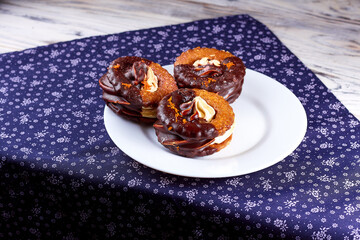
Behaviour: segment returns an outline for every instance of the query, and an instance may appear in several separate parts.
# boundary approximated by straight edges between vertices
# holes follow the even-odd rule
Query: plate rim
[[[250,69],[246,69],[247,73],[252,71],[252,74],[259,74],[266,79],[272,80],[272,83],[276,84],[285,91],[292,96],[297,103],[297,107],[301,107],[297,110],[300,110],[299,114],[303,117],[302,121],[303,125],[301,130],[297,137],[288,149],[288,150],[278,154],[279,156],[275,159],[268,161],[268,164],[262,165],[262,167],[257,169],[239,173],[213,175],[191,174],[187,174],[177,169],[166,169],[157,167],[146,161],[139,159],[137,155],[132,152],[129,152],[127,148],[124,151],[124,146],[120,147],[115,139],[114,133],[111,132],[109,124],[107,120],[108,112],[113,113],[116,117],[122,119],[119,121],[125,121],[134,124],[138,125],[138,124],[130,122],[121,118],[113,112],[105,105],[104,112],[104,124],[107,132],[111,139],[118,148],[122,150],[125,154],[134,160],[150,168],[166,173],[179,176],[197,178],[221,178],[239,176],[257,172],[272,166],[281,161],[288,156],[300,145],[306,134],[308,125],[308,121],[306,112],[304,107],[301,103],[297,97],[292,91],[282,84],[276,80],[262,73]],[[173,157],[184,159],[190,159],[185,157],[179,156],[171,153],[166,149],[165,151]],[[206,159],[203,161],[214,161],[214,159]],[[170,64],[165,67],[171,66]],[[215,161],[220,161],[220,159]],[[246,84],[246,78],[245,81]]]

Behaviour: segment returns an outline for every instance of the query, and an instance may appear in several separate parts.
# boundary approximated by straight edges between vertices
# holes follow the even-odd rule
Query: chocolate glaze
[[[230,103],[234,102],[236,98],[237,99],[241,92],[245,74],[245,67],[241,59],[237,57],[229,57],[224,59],[221,63],[220,67],[211,66],[209,71],[203,70],[198,71],[198,67],[195,67],[191,64],[179,64],[174,67],[174,76],[178,84],[179,88],[195,88],[204,89],[213,92],[215,92],[222,96]],[[233,65],[228,67],[225,65],[229,63],[233,63]]]
[[[130,110],[129,108],[125,108],[124,105],[112,103],[113,102],[107,102],[107,106],[114,112],[118,115],[121,116],[126,119],[129,120],[136,122],[147,123],[151,124],[155,122],[154,121],[155,119],[143,117],[142,116],[139,112]]]
[[[151,61],[139,57],[131,56],[126,57],[121,57],[113,61],[110,65],[107,72],[99,80],[100,85],[103,90],[103,99],[113,111],[122,116],[127,116],[128,119],[135,120],[138,118],[142,119],[141,114],[143,103],[140,93],[141,83],[144,79],[147,71],[148,65],[150,65]]]
[[[219,135],[219,134],[214,125],[201,118],[196,118],[189,122],[189,115],[183,116],[181,113],[180,105],[188,102],[193,100],[196,96],[194,91],[190,89],[179,89],[166,96],[161,100],[157,109],[157,117],[167,130],[173,134],[177,135],[183,139],[193,139],[197,141],[207,139],[213,139]]]
[[[188,138],[187,143],[179,144],[167,145],[163,143],[165,143],[171,141],[182,141],[183,139],[179,136],[170,132],[165,129],[161,129],[155,128],[155,131],[158,138],[158,141],[163,144],[164,148],[165,147],[171,151],[183,156],[189,157],[204,156],[212,154],[216,152],[217,152],[217,148],[210,147],[207,145],[213,141],[208,139],[201,140],[197,140],[189,139]],[[159,120],[153,125],[160,124],[162,123]]]
[[[164,97],[161,101],[157,109],[157,116],[158,120],[154,125],[156,134],[160,143],[171,151],[183,156],[190,157],[209,155],[215,153],[218,149],[209,146],[219,134],[214,125],[201,118],[191,118],[192,114],[190,111],[183,115],[184,111],[181,106],[190,107],[192,104],[184,104],[191,102],[196,97],[195,92],[191,89],[179,89]]]

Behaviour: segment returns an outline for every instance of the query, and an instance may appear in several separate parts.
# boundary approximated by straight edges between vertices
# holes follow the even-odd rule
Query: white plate
[[[105,127],[109,135],[116,145],[126,154],[141,163],[155,169],[172,174],[191,177],[208,178],[215,178],[235,176],[251,173],[268,167],[280,161],[291,153],[301,143],[307,128],[307,118],[304,108],[297,98],[291,91],[275,80],[260,73],[247,69],[242,93],[238,99],[231,105],[235,113],[235,128],[232,141],[228,146],[219,152],[209,156],[194,158],[187,158],[176,155],[170,152],[158,142],[154,129],[125,120],[114,113],[107,107],[105,107],[104,116]],[[172,66],[166,66],[170,73],[174,72]]]

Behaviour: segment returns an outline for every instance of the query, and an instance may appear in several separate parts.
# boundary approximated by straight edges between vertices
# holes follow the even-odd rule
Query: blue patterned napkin
[[[360,239],[360,138],[359,123],[308,68],[278,40],[268,28],[248,15],[240,15],[103,36],[98,36],[0,55],[0,238],[13,239],[92,239],[107,237],[117,239],[235,239]],[[156,171],[140,164],[127,156],[115,146],[108,136],[103,123],[104,106],[98,81],[111,61],[120,56],[131,55],[144,57],[164,65],[171,64],[181,52],[198,46],[211,47],[227,50],[242,58],[247,67],[270,76],[286,86],[299,98],[306,110],[308,117],[308,131],[301,145],[289,156],[279,163],[269,168],[249,175],[218,179],[201,179],[180,177]]]

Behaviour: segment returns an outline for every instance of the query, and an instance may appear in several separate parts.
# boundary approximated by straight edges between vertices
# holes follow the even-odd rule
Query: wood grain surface
[[[239,14],[249,14],[268,26],[291,51],[308,67],[315,73],[336,96],[356,117],[360,120],[360,0],[274,0],[270,1],[262,0],[253,1],[249,0],[173,0],[161,0],[155,1],[137,0],[133,1],[127,0],[77,0],[73,1],[55,0],[50,1],[22,0],[0,0],[0,53],[16,51],[57,42],[97,35],[115,33],[132,30],[186,22],[200,19]]]

